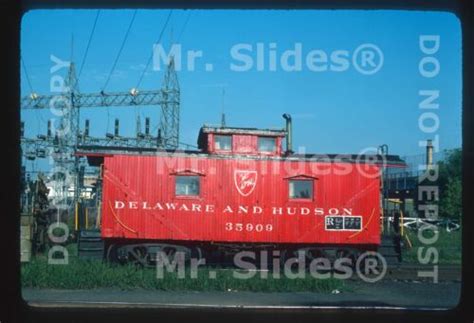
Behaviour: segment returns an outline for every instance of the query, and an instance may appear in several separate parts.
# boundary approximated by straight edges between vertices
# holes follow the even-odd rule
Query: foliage
[[[449,232],[440,228],[438,231],[438,239],[433,244],[427,245],[422,243],[419,238],[419,234],[423,234],[423,238],[431,239],[434,233],[429,230],[425,230],[422,233],[408,230],[406,232],[412,244],[412,248],[404,250],[402,256],[404,262],[417,263],[418,261],[418,254],[420,247],[433,247],[437,249],[439,260],[439,264],[460,264],[462,257],[462,234],[460,230]]]
[[[454,149],[450,151],[447,151],[447,155],[445,159],[438,162],[439,172],[438,184],[439,186],[439,216],[455,219],[460,219],[462,212],[462,167],[461,163],[462,159],[462,153],[461,149]]]

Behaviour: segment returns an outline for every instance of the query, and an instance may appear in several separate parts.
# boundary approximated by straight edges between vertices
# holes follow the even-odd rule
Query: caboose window
[[[198,196],[200,191],[200,180],[199,176],[178,175],[176,178],[175,194],[178,196]]]
[[[313,197],[313,180],[290,180],[289,183],[289,198],[292,199],[312,199]]]
[[[261,152],[274,152],[276,149],[276,139],[271,137],[258,137],[258,150]]]
[[[228,151],[232,150],[232,136],[228,135],[216,135],[215,138],[215,149],[218,150],[224,150]]]

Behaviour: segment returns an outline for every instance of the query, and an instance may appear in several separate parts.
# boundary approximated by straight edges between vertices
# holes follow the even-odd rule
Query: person
[[[394,213],[394,219],[393,223],[394,235],[395,249],[398,255],[399,260],[400,262],[402,261],[401,256],[402,256],[401,249],[402,248],[401,243],[402,243],[400,225],[401,212],[397,209]]]
[[[399,211],[397,209],[394,213],[394,215],[393,228],[395,233],[398,234],[400,233],[400,217],[401,215]]]

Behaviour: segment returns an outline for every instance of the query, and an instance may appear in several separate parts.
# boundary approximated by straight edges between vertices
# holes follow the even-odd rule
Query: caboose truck
[[[208,126],[201,127],[198,138],[198,151],[180,151],[141,149],[133,152],[114,147],[80,147],[79,155],[86,156],[90,165],[102,167],[101,236],[105,244],[104,255],[108,260],[123,262],[132,261],[145,266],[153,266],[158,252],[165,252],[170,258],[179,251],[185,252],[186,258],[203,257],[209,263],[240,250],[267,251],[281,250],[283,260],[302,252],[308,261],[318,257],[327,257],[333,261],[339,257],[349,257],[354,260],[361,252],[377,249],[381,241],[380,219],[381,183],[380,170],[384,167],[405,167],[405,163],[397,156],[383,155],[323,155],[294,153],[292,149],[291,116],[285,113],[286,128],[281,130]],[[286,137],[286,150],[282,143]]]

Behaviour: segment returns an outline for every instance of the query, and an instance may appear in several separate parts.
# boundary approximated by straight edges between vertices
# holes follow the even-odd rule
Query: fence
[[[461,226],[459,222],[460,221],[448,219],[433,219],[421,218],[407,217],[403,217],[403,219],[400,223],[403,227],[413,231],[417,231],[423,226],[435,226],[439,229],[443,229],[449,232],[460,230]],[[393,227],[394,223],[394,216],[387,216],[382,219],[384,227]]]

